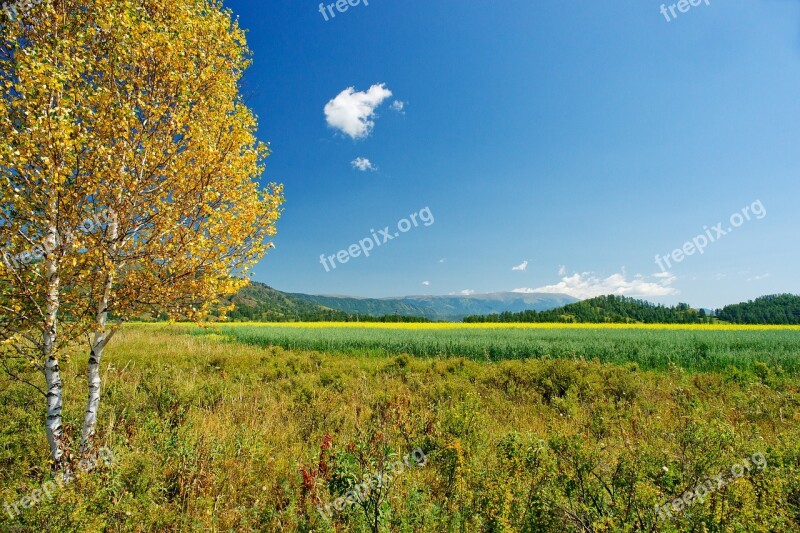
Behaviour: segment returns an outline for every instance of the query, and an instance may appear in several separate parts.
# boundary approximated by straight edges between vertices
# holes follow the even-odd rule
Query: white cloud
[[[352,87],[347,88],[326,104],[324,111],[328,125],[333,128],[339,130],[354,139],[366,138],[374,126],[373,118],[375,114],[375,109],[381,105],[383,101],[392,96],[392,92],[382,83],[374,85],[366,92],[358,92]]]
[[[567,271],[566,267],[562,265],[563,266],[560,266],[558,273],[559,276],[565,276],[567,272]]]
[[[391,109],[399,113],[404,114],[404,109],[406,104],[407,103],[399,100],[395,100],[391,105]]]
[[[464,290],[460,291],[460,294],[466,296],[475,294],[475,292],[476,291],[467,289],[468,290]]]
[[[444,258],[443,258],[439,260],[439,263],[445,263],[446,259]]]
[[[426,286],[430,286],[430,281],[424,281],[423,280],[422,285]]]
[[[356,159],[351,162],[352,167],[357,169],[363,172],[368,170],[372,171],[376,171],[377,167],[373,165],[369,159],[361,157],[357,157]]]
[[[524,271],[526,270],[528,265],[528,261],[526,260],[519,265],[512,267],[512,271]]]
[[[648,281],[643,275],[635,275],[632,279],[628,279],[625,272],[614,274],[605,278],[601,278],[591,272],[585,272],[563,277],[559,283],[537,288],[519,288],[512,291],[522,293],[557,293],[566,294],[579,299],[585,299],[610,294],[624,296],[651,297],[672,295],[679,291],[670,286],[676,279],[674,275],[667,273],[654,274],[655,281]]]
[[[769,278],[771,275],[767,273],[762,275],[757,275],[753,277],[748,278],[747,282],[748,281],[760,281]]]

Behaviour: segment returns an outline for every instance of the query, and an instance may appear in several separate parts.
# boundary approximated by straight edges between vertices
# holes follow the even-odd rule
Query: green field
[[[476,325],[412,324],[359,326],[354,324],[268,325],[233,324],[213,327],[209,330],[247,344],[258,346],[279,346],[283,348],[341,352],[355,354],[406,354],[422,357],[445,357],[460,356],[483,361],[536,358],[595,360],[605,363],[623,364],[635,363],[643,369],[665,370],[674,366],[696,371],[753,370],[758,361],[778,372],[800,373],[800,332],[797,328],[675,327],[606,327],[591,325],[572,327],[561,325],[508,326]],[[203,330],[194,329],[194,333],[203,334]]]

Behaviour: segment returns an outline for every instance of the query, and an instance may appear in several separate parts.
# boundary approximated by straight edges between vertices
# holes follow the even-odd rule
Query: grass
[[[117,456],[112,468],[87,474],[14,520],[0,515],[1,531],[438,531],[749,531],[800,531],[800,389],[795,378],[762,363],[749,372],[690,372],[673,365],[664,370],[646,370],[631,364],[610,365],[590,360],[523,360],[477,361],[462,357],[365,356],[357,351],[321,351],[242,343],[232,338],[234,326],[220,334],[191,335],[186,326],[127,326],[114,340],[103,363],[104,386],[97,446],[107,445]],[[42,426],[43,400],[25,385],[1,383],[0,396],[0,501],[15,501],[48,480],[46,443]],[[425,468],[410,468],[393,479],[386,492],[360,506],[346,506],[331,522],[320,517],[316,506],[334,501],[364,477],[383,471],[389,463],[420,447],[428,457]],[[689,508],[661,522],[654,508],[756,453],[764,453],[768,467],[752,471]],[[73,357],[62,365],[66,389],[66,425],[71,434],[80,427],[85,387],[85,358]],[[730,345],[791,344],[791,337],[757,337],[769,332],[753,331],[706,338]],[[620,342],[582,330],[566,330],[566,341],[578,343],[583,332],[594,342]],[[651,332],[676,336],[675,347],[699,332]],[[669,337],[654,337],[653,342],[668,346]]]
[[[461,356],[484,361],[537,358],[594,360],[617,364],[635,363],[644,369],[666,370],[673,364],[692,371],[753,371],[757,362],[765,364],[777,372],[800,374],[800,327],[716,326],[663,326],[509,324],[500,326],[485,324],[395,324],[311,323],[307,324],[236,324],[216,325],[209,330],[250,345],[363,354],[408,354],[420,357],[444,357]],[[194,333],[202,334],[203,330],[193,328]]]

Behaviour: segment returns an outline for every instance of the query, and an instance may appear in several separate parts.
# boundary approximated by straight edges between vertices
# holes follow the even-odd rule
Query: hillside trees
[[[623,296],[609,295],[592,298],[546,311],[538,311],[528,310],[517,313],[505,312],[498,315],[470,316],[465,318],[464,322],[534,322],[545,323],[549,322],[584,323],[666,323],[681,324],[704,323],[710,322],[711,318],[693,309],[689,305],[684,303],[669,307]]]
[[[726,306],[717,312],[720,319],[737,324],[786,324],[795,325],[800,324],[800,296],[789,294],[774,295],[764,296],[748,302]]]

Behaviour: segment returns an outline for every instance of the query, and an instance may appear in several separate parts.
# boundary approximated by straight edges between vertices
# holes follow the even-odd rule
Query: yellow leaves
[[[1,176],[11,187],[1,189],[0,202],[30,213],[48,213],[28,228],[33,239],[40,239],[48,222],[57,222],[60,228],[76,228],[98,206],[113,205],[119,215],[119,233],[115,237],[107,224],[102,231],[74,232],[58,267],[66,285],[99,295],[106,273],[114,273],[115,311],[122,315],[138,312],[146,303],[201,317],[218,295],[234,293],[243,282],[230,280],[232,274],[241,275],[264,254],[263,239],[274,235],[283,200],[283,187],[272,185],[260,191],[258,183],[269,148],[255,138],[257,120],[238,95],[238,82],[249,60],[243,33],[217,2],[186,0],[152,0],[146,7],[134,0],[97,0],[88,11],[76,0],[65,0],[58,14],[48,6],[39,25],[13,30],[28,43],[13,58],[17,79],[2,81],[6,91],[14,90],[18,98],[0,102],[0,137],[11,141],[0,149],[0,168],[14,168],[17,174]],[[87,304],[74,294],[63,294],[64,303],[76,308]],[[58,198],[60,212],[47,211],[51,198]]]

